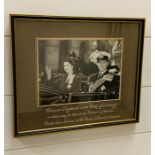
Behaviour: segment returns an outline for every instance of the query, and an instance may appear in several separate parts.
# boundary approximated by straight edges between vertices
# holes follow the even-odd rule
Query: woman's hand
[[[50,80],[51,79],[51,75],[52,69],[50,65],[46,65],[45,68],[46,73],[47,77],[47,80]]]

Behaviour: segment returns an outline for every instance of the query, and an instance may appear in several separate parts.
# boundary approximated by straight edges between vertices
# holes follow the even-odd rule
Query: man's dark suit
[[[110,73],[107,71],[102,75],[100,77],[99,73],[92,74],[89,78],[89,83],[93,83],[93,86],[95,86],[95,84],[99,83],[100,84],[96,85],[95,89],[94,88],[93,92],[98,92],[102,95],[96,95],[95,99],[98,100],[114,99],[118,99],[119,97],[119,93],[120,81],[120,77],[118,75],[114,75]],[[110,79],[106,78],[109,77],[110,77]],[[100,81],[102,82],[99,82]]]

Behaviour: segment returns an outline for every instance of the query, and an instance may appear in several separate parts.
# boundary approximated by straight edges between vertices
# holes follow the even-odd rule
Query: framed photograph
[[[40,16],[16,15],[11,15],[12,45],[13,71],[14,93],[15,134],[15,136],[54,132],[86,128],[129,123],[134,123],[139,121],[139,111],[140,93],[141,79],[142,59],[144,36],[145,19],[106,18],[72,17]]]

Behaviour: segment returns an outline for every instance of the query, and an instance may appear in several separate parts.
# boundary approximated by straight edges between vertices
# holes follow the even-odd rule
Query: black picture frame
[[[15,136],[19,136],[64,131],[78,129],[130,123],[135,123],[139,121],[140,94],[141,84],[142,60],[144,39],[145,19],[141,18],[107,18],[85,17],[75,17],[27,15],[16,15],[10,15],[11,21],[12,43],[13,78],[14,104]],[[103,98],[103,92],[105,93],[107,89],[104,82],[104,91],[95,89],[93,93],[87,90],[80,90],[78,94],[67,90],[65,92],[45,87],[41,88],[40,76],[44,78],[47,82],[47,72],[41,72],[42,63],[43,65],[43,70],[45,70],[46,63],[50,57],[47,53],[52,53],[51,58],[51,62],[57,63],[52,71],[56,70],[55,77],[63,77],[64,72],[59,72],[65,70],[61,61],[70,54],[69,51],[77,50],[76,62],[82,62],[78,53],[87,51],[86,62],[82,65],[88,68],[85,71],[80,68],[80,87],[83,76],[85,79],[84,81],[90,89],[90,85],[86,81],[94,72],[85,74],[87,70],[93,70],[88,64],[92,59],[88,59],[93,52],[89,53],[90,47],[92,42],[96,44],[97,42],[97,54],[95,54],[96,63],[104,62],[102,58],[108,59],[110,65],[111,56],[107,58],[105,53],[108,52],[113,56],[112,60],[116,60],[114,57],[118,53],[117,61],[120,62],[113,66],[116,72],[111,74],[113,80],[115,76],[119,77],[119,89],[117,97]],[[60,81],[53,83],[57,85],[66,81],[63,78]],[[114,47],[114,44],[121,48],[117,51]],[[100,91],[100,97],[98,100],[97,96]],[[49,94],[51,100],[45,95]],[[42,91],[44,95],[43,98],[41,95]],[[74,42],[76,47],[72,47]],[[57,61],[53,61],[57,56]],[[113,83],[115,87],[117,83]],[[52,57],[54,55],[53,50],[56,55]],[[54,102],[53,99],[53,93],[54,95]],[[117,64],[120,64],[119,68]],[[116,53],[113,55],[112,52]],[[93,84],[97,81],[96,79]],[[110,72],[108,68],[108,73]]]

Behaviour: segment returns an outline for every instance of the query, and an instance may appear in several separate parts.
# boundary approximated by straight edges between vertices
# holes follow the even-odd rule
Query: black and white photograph
[[[123,45],[123,38],[36,38],[36,48],[37,56],[38,76],[37,74],[38,81],[38,93],[39,95],[38,106],[43,106],[59,104],[64,104],[80,102],[91,102],[102,100],[120,100],[121,92],[121,75],[122,67]]]

